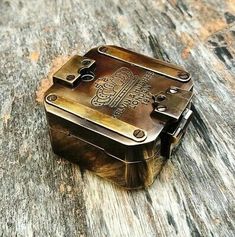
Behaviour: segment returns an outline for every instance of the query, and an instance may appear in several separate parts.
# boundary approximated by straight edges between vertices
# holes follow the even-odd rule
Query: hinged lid
[[[173,119],[178,120],[187,106],[192,96],[192,84],[190,74],[186,72],[183,68],[155,59],[151,58],[114,46],[104,46],[90,50],[84,57],[75,55],[53,75],[54,85],[46,92],[45,106],[46,110],[51,113],[55,113],[65,119],[71,120],[73,116],[73,122],[113,140],[125,145],[136,145],[150,142],[155,140],[166,124]],[[158,101],[159,95],[166,99]],[[173,89],[177,89],[177,93],[173,93]]]

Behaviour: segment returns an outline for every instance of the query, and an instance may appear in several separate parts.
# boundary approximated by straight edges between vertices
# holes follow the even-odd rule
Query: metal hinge
[[[72,87],[76,86],[81,81],[90,81],[94,79],[95,60],[79,56],[80,55],[75,55],[56,72],[53,76],[53,83],[57,82],[67,86]]]
[[[187,108],[186,108],[182,115],[180,120],[169,128],[168,129],[167,131],[163,132],[162,136],[161,137],[161,155],[162,155],[167,158],[166,159],[170,158],[172,150],[179,144],[182,139],[183,135],[184,135],[188,125],[192,117],[193,111]]]
[[[154,113],[166,116],[175,120],[178,120],[190,102],[193,95],[192,91],[188,91],[175,87],[169,87],[165,92],[161,92],[158,94],[153,96],[154,103],[153,104],[154,109]]]
[[[187,91],[176,87],[170,87],[165,91],[153,96],[154,101],[153,105],[154,109],[154,114],[164,116],[168,119],[172,119],[174,123],[170,123],[166,130],[163,131],[161,135],[161,155],[168,159],[170,156],[173,149],[178,145],[186,130],[188,124],[192,116],[192,112],[189,108],[193,94],[191,91]]]
[[[133,140],[137,142],[143,142],[147,137],[147,131],[118,119],[94,109],[79,103],[79,102],[71,100],[71,99],[54,94],[50,94],[46,96],[45,101],[49,104],[79,117],[80,118],[102,127],[109,130],[119,134]]]

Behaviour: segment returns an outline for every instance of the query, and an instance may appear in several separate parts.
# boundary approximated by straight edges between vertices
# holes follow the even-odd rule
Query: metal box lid
[[[103,46],[92,49],[82,57],[77,55],[74,56],[54,74],[53,79],[54,85],[45,93],[45,107],[48,112],[52,113],[78,124],[94,132],[125,145],[137,145],[151,142],[155,140],[167,124],[178,121],[190,102],[192,95],[192,83],[190,74],[182,68],[163,61],[152,58],[115,46]]]

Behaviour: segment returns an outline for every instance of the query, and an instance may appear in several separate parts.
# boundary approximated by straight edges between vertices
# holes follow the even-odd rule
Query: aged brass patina
[[[44,102],[49,128],[52,147],[55,153],[78,164],[83,168],[93,171],[98,175],[128,189],[139,188],[149,186],[160,172],[165,162],[170,156],[173,149],[181,140],[192,114],[190,107],[193,86],[190,74],[182,68],[163,61],[138,54],[116,46],[103,46],[92,49],[82,57],[75,55],[54,74],[52,87],[45,93]]]

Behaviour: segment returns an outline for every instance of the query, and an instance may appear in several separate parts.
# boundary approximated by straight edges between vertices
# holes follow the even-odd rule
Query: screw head
[[[84,59],[83,61],[82,59],[82,63],[81,61],[82,65],[86,66],[90,64],[91,62],[91,60],[89,59]]]
[[[66,78],[66,80],[71,81],[75,79],[75,75],[68,75]]]
[[[167,107],[164,105],[158,105],[156,109],[158,110],[156,111],[162,112],[166,111]]]
[[[170,91],[170,93],[174,94],[178,92],[178,89],[175,87],[171,87],[169,91]]]
[[[178,77],[185,80],[189,78],[190,76],[190,74],[186,72],[182,71],[178,73]]]
[[[100,51],[105,53],[105,51],[106,53],[108,49],[104,46],[103,46],[99,48]]]
[[[58,97],[54,94],[50,95],[48,95],[47,98],[48,101],[55,101],[57,98]]]
[[[143,138],[145,136],[145,132],[144,131],[140,129],[136,129],[135,131],[134,129],[133,135],[137,138]]]

